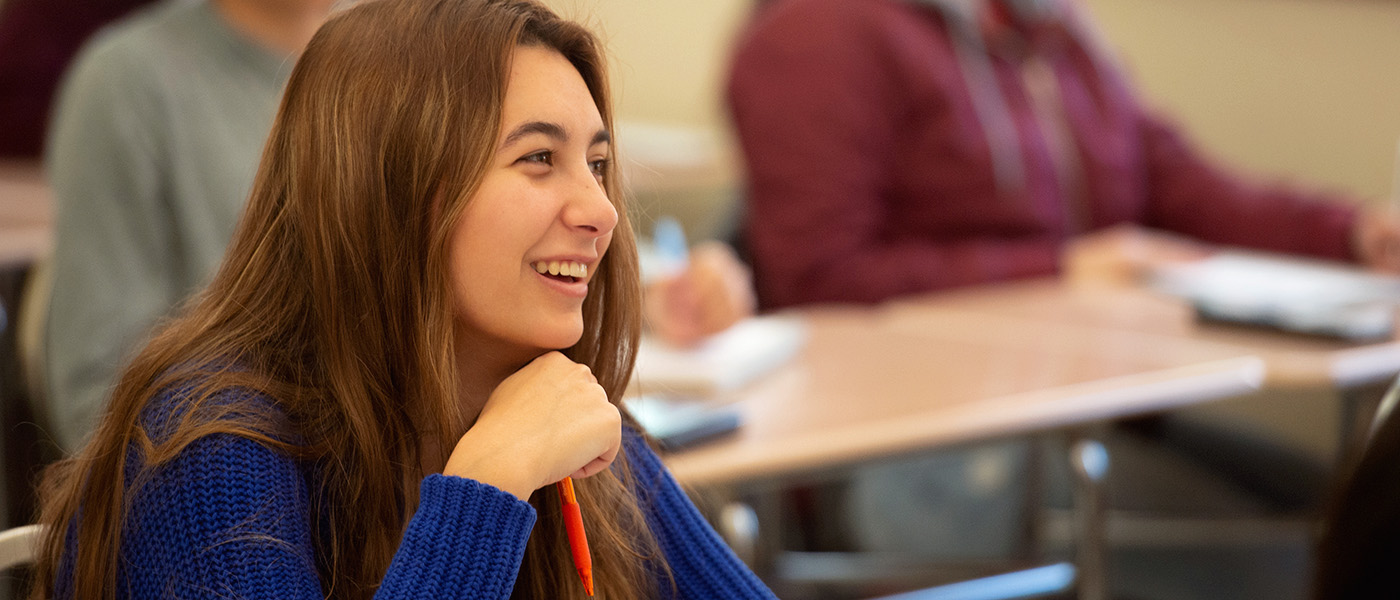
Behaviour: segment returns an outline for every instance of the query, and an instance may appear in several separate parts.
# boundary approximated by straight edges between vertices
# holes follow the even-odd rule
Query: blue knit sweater
[[[213,435],[194,442],[138,489],[121,542],[119,596],[126,598],[268,598],[323,599],[313,553],[308,482],[300,463],[257,442],[231,435]],[[430,475],[421,482],[421,500],[377,594],[376,598],[469,599],[509,598],[536,515],[533,506],[493,486],[460,477]],[[673,573],[679,599],[773,598],[771,592],[741,563],[703,518],[638,433],[627,428],[623,441],[637,477],[639,501]],[[57,598],[71,598],[69,582],[59,581]],[[669,581],[657,587],[669,595]]]

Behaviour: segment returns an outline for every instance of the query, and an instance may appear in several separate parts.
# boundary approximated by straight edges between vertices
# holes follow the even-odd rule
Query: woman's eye
[[[552,152],[548,151],[541,151],[539,152],[533,153],[520,158],[517,162],[540,164],[552,166],[553,162]]]
[[[600,179],[605,176],[609,163],[609,159],[600,159],[598,160],[590,161],[589,164],[590,169],[594,176]]]

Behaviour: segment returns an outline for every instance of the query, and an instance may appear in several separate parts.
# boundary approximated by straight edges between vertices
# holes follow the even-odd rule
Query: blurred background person
[[[1075,271],[1132,278],[1154,262],[1204,256],[1213,245],[1236,245],[1359,263],[1400,272],[1400,228],[1389,215],[1361,210],[1353,199],[1257,181],[1222,168],[1196,150],[1174,126],[1140,99],[1073,0],[776,0],[761,6],[738,41],[728,78],[727,99],[747,173],[745,242],[753,262],[760,304],[765,310],[821,302],[874,303],[905,295]],[[982,445],[860,470],[849,492],[829,491],[827,510],[850,509],[858,542],[875,547],[963,557],[1004,555],[1016,530],[1016,474],[1024,472],[1024,445],[1014,442]],[[1299,475],[1299,487],[1320,481]]]
[[[131,15],[96,36],[79,54],[60,91],[44,164],[56,201],[52,281],[42,362],[45,366],[47,420],[59,444],[70,451],[81,442],[99,418],[121,360],[159,319],[207,280],[220,260],[243,207],[263,145],[293,60],[329,11],[334,0],[167,0]]]
[[[1144,106],[1071,0],[779,0],[759,12],[739,42],[730,73],[728,99],[748,174],[746,234],[757,278],[760,303],[770,308],[820,301],[874,302],[905,294],[1057,273],[1068,242],[1123,223],[1170,231],[1202,241],[1361,262],[1393,270],[1400,269],[1395,222],[1362,215],[1345,199],[1260,183],[1228,172],[1197,152],[1169,122]],[[1158,236],[1159,246],[1180,247],[1173,239]]]

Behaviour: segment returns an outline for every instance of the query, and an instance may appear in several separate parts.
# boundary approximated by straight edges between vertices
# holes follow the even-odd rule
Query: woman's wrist
[[[529,471],[518,459],[519,453],[512,452],[490,453],[473,452],[468,446],[473,442],[467,438],[472,434],[468,432],[459,443],[442,471],[444,475],[467,478],[493,486],[513,495],[522,500],[527,500],[538,486],[523,476]]]

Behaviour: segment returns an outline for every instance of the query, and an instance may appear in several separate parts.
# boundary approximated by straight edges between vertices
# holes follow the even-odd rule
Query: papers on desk
[[[712,337],[693,348],[675,348],[648,336],[642,338],[634,372],[633,389],[638,394],[683,394],[705,396],[739,387],[791,360],[806,341],[806,324],[796,317],[780,316],[766,316],[747,319]]]
[[[1148,277],[1150,287],[1190,301],[1202,319],[1262,326],[1293,332],[1357,340],[1387,339],[1392,336],[1396,306],[1400,301],[1400,278],[1378,274],[1345,264],[1243,251],[1226,251],[1200,261],[1159,268]]]
[[[625,405],[641,426],[666,449],[673,450],[690,446],[731,432],[741,425],[741,416],[738,408],[715,398],[717,393],[738,388],[771,371],[792,359],[806,341],[806,324],[797,318],[768,316],[748,319],[692,348],[676,348],[644,335],[640,345],[634,377]]]

